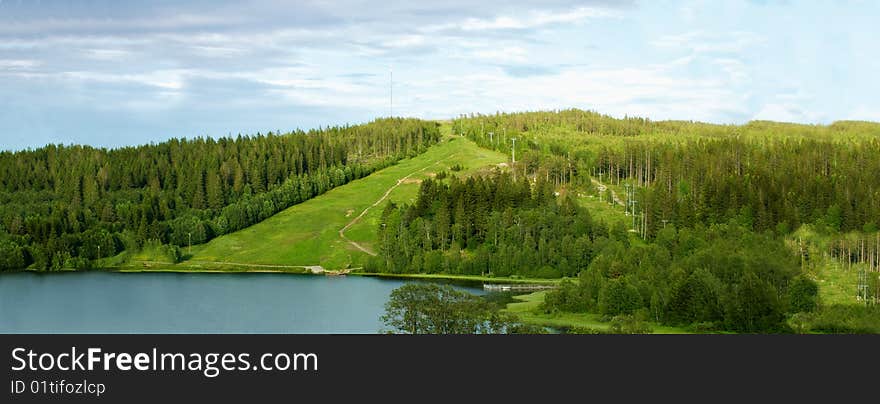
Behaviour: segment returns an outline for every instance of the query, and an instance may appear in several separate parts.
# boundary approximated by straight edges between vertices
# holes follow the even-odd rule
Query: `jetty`
[[[558,286],[553,285],[539,284],[521,284],[512,283],[508,284],[483,284],[483,289],[487,291],[522,291],[526,292],[546,290],[554,289]]]

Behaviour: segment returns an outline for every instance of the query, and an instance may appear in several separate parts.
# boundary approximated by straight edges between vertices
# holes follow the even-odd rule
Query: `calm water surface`
[[[39,274],[23,272],[0,275],[0,333],[376,333],[383,327],[380,318],[391,291],[405,281],[356,276],[333,277],[284,274],[230,274],[128,273],[94,272]],[[474,293],[483,293],[479,288],[461,288]]]

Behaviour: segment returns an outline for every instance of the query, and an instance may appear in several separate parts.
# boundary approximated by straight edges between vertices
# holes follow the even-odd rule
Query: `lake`
[[[262,273],[122,273],[94,271],[44,274],[27,272],[0,274],[0,333],[378,333],[383,326],[380,319],[390,292],[408,281],[358,276],[339,277]],[[482,289],[455,286],[473,293],[482,294]]]

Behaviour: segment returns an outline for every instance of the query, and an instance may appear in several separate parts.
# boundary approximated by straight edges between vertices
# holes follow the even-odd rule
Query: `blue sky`
[[[159,141],[172,137],[216,136],[362,122],[389,114],[389,70],[394,76],[394,115],[446,119],[460,114],[578,107],[612,115],[734,123],[763,119],[822,124],[844,119],[880,120],[880,45],[880,1],[515,1],[276,1],[30,1],[0,0],[0,149],[22,149],[52,143],[79,143],[110,147]]]

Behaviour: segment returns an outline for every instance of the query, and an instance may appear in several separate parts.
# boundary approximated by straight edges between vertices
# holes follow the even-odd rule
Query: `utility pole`
[[[188,246],[188,254],[191,254],[191,247],[192,243],[191,238],[191,232],[188,232],[188,241],[189,239]]]
[[[861,267],[858,272],[858,290],[859,298],[863,300],[866,306],[869,304],[868,297],[867,270],[863,267]]]
[[[629,184],[625,184],[625,188],[627,193],[627,207],[632,217],[632,229],[636,232],[636,204],[637,202],[634,197],[634,190],[633,185],[628,183]]]
[[[516,160],[515,159],[515,149],[516,137],[512,138],[513,145],[512,148],[512,161],[515,165]]]
[[[633,230],[637,230],[636,227],[636,213],[635,208],[637,201],[633,199],[631,199],[631,213],[633,220]]]

